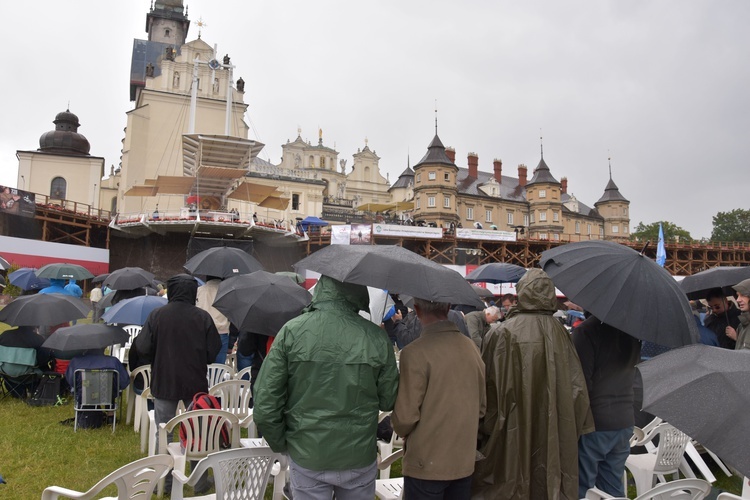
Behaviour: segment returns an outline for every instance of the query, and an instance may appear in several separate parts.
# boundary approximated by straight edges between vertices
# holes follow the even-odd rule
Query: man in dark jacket
[[[579,480],[578,498],[584,498],[588,489],[594,486],[614,496],[625,496],[622,479],[626,460],[631,452],[629,440],[633,433],[634,419],[633,409],[634,397],[633,386],[635,374],[635,365],[640,361],[640,341],[625,333],[590,316],[572,331],[572,340],[578,354],[586,381],[596,431],[580,436],[578,446]]]
[[[491,306],[481,311],[476,311],[466,314],[464,318],[470,337],[481,351],[483,339],[493,323],[499,320],[501,315],[500,309],[496,306]]]
[[[195,393],[208,391],[207,365],[214,361],[221,346],[221,339],[210,315],[196,306],[197,283],[193,277],[185,274],[179,274],[167,280],[168,304],[151,312],[136,339],[134,345],[140,359],[150,361],[152,366],[151,390],[155,399],[154,406],[156,424],[165,423],[175,416],[179,400],[188,406]]]
[[[722,289],[718,288],[712,290],[707,294],[706,300],[711,313],[704,318],[704,325],[715,333],[720,347],[728,349],[734,349],[736,342],[727,336],[726,331],[727,326],[730,326],[736,330],[740,322],[740,311],[735,307],[733,303],[728,301]]]

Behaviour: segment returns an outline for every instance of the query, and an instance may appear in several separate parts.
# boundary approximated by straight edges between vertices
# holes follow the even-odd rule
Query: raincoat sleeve
[[[379,411],[389,411],[393,410],[396,401],[399,384],[399,372],[396,363],[395,356],[389,340],[387,347],[388,354],[385,366],[381,367],[378,377],[377,384]]]
[[[485,381],[486,385],[485,406],[484,416],[480,419],[479,432],[479,439],[481,444],[491,435],[493,430],[498,423],[499,413],[498,387],[503,383],[497,379],[503,374],[501,367],[498,366],[498,359],[505,359],[505,343],[499,342],[502,329],[499,325],[490,329],[483,340],[482,359],[485,365]]]
[[[134,346],[137,352],[138,359],[147,362],[152,362],[155,349],[155,337],[153,333],[153,326],[151,322],[151,317],[149,316],[140,333],[135,337]]]
[[[286,329],[282,328],[273,343],[271,348],[262,365],[255,388],[253,414],[255,423],[273,451],[280,453],[287,452],[286,436],[287,426],[285,418],[285,408],[288,397],[288,387],[287,354],[285,350],[284,333]]]
[[[408,348],[401,353],[399,390],[391,420],[392,425],[396,434],[405,438],[412,432],[420,420],[421,416],[421,408],[427,387],[427,375],[424,369],[425,363],[415,362],[410,355]]]
[[[595,357],[595,353],[593,345],[588,339],[582,329],[576,327],[571,334],[571,339],[576,349],[585,380],[587,388],[591,388],[593,383],[593,376],[595,365],[594,361]]]
[[[208,318],[204,318],[206,331],[207,360],[207,364],[214,363],[222,345],[221,339],[213,321],[208,313],[204,315]]]

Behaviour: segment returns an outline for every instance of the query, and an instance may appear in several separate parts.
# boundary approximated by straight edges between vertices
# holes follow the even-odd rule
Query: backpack
[[[215,396],[202,392],[194,395],[193,400],[185,411],[208,409],[221,409],[221,405],[219,401]],[[229,425],[225,422],[220,431],[220,449],[229,449],[231,446],[229,430]],[[190,425],[192,429],[192,422],[189,422],[180,424],[179,435],[182,450],[189,448],[187,440],[187,433],[186,426]],[[196,436],[194,433],[193,438],[201,439],[200,435]]]
[[[44,373],[41,378],[31,397],[27,400],[27,404],[31,406],[54,406],[61,404],[65,401],[62,396],[66,395],[66,388],[62,383],[63,379],[63,375],[55,373]]]

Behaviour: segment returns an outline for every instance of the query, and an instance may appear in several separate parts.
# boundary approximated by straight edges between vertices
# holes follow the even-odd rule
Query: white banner
[[[374,235],[379,236],[410,237],[419,238],[438,239],[442,238],[443,232],[441,228],[414,226],[402,225],[380,224],[375,223],[372,230]]]
[[[351,225],[331,225],[331,244],[348,245],[350,244],[351,230]]]
[[[515,232],[494,230],[489,230],[469,228],[456,228],[456,238],[461,239],[489,240],[500,241],[516,241],[516,236]]]

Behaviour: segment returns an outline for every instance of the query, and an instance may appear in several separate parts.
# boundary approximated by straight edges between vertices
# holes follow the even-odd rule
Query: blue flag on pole
[[[659,230],[658,243],[656,255],[656,263],[663,267],[664,267],[667,258],[666,253],[664,242],[664,238],[662,226],[660,222],[659,226]]]

